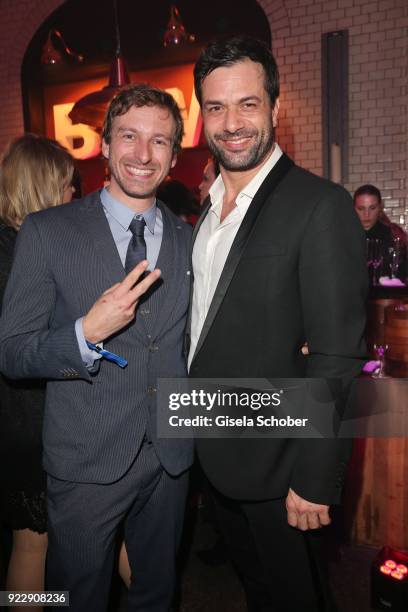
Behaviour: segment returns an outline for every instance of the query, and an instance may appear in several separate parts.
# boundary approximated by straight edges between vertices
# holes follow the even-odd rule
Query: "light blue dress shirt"
[[[153,270],[157,263],[163,235],[163,221],[161,212],[154,201],[152,206],[141,213],[137,214],[112,196],[105,187],[100,195],[104,211],[116,246],[123,266],[125,265],[126,256],[127,250],[132,234],[129,228],[131,221],[135,216],[139,218],[143,217],[146,224],[144,231],[144,236],[146,244],[146,257],[149,263],[148,268],[149,271]],[[82,358],[84,363],[87,368],[92,368],[95,360],[102,358],[96,351],[90,350],[87,346],[83,331],[82,321],[83,317],[75,321],[75,331]]]

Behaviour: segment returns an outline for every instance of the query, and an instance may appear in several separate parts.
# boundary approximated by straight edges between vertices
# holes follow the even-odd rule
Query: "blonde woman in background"
[[[44,568],[47,547],[45,477],[41,464],[41,434],[45,384],[37,381],[12,381],[0,376],[0,521],[13,530],[12,551],[8,568],[6,589],[17,591],[44,590]],[[54,141],[31,134],[27,134],[13,141],[2,159],[0,179],[0,309],[7,280],[11,267],[15,242],[21,225],[28,214],[53,206],[71,201],[74,189],[72,183],[74,171],[74,161],[68,151]],[[32,608],[23,607],[25,611]]]

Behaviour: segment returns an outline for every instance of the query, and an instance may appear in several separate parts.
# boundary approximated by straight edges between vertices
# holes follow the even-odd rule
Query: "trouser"
[[[245,590],[249,612],[335,612],[336,608],[330,590],[326,568],[322,561],[320,548],[322,532],[303,532],[288,525],[284,498],[258,502],[247,502],[232,500],[221,495],[213,489],[218,523],[232,560],[242,581]]]
[[[164,612],[170,608],[176,579],[176,555],[181,535],[189,475],[185,473],[178,477],[171,477],[162,468],[151,443],[145,442],[142,446],[137,458],[127,473],[116,482],[108,484],[86,484],[63,481],[48,475],[48,527],[49,543],[47,565],[47,590],[68,590],[70,595],[70,610],[74,612],[105,611],[107,606],[113,568],[116,536],[119,525],[123,522],[125,539],[132,575],[128,599],[128,610],[134,612]]]

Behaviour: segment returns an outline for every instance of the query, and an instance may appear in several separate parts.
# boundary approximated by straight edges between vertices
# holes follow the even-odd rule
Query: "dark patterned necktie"
[[[144,229],[146,224],[143,216],[139,219],[135,217],[131,222],[129,228],[132,233],[132,237],[129,243],[126,255],[125,266],[125,270],[127,274],[142,260],[146,259],[146,245],[144,237]]]

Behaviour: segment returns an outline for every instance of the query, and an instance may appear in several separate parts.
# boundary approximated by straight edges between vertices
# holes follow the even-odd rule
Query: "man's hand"
[[[145,278],[135,285],[147,267],[148,263],[145,259],[137,265],[125,278],[122,282],[116,284],[104,292],[87,313],[83,320],[83,331],[86,340],[93,343],[101,342],[130,323],[134,319],[136,307],[140,298],[159,277],[161,272],[157,269],[147,275]]]
[[[329,506],[309,502],[299,496],[291,488],[286,499],[286,504],[288,523],[290,526],[295,527],[303,531],[310,529],[316,529],[330,524],[331,520],[329,514]]]
[[[307,343],[303,343],[305,344],[301,347],[301,351],[304,356],[310,355],[309,354],[308,344]]]

